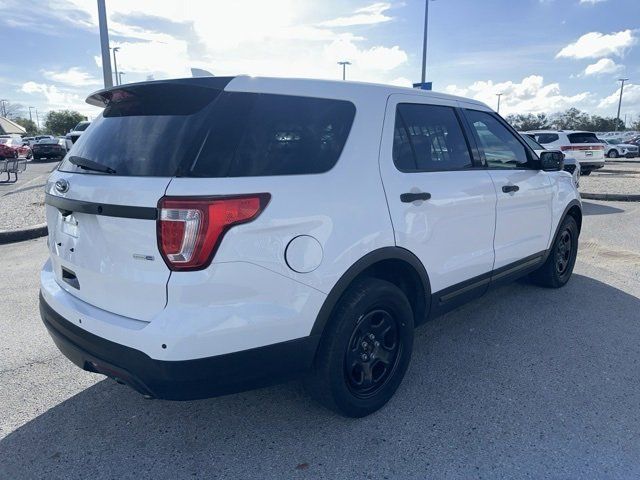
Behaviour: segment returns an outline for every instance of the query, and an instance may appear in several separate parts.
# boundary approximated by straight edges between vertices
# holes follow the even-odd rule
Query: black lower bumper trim
[[[150,397],[174,400],[188,400],[213,397],[265,386],[290,379],[310,369],[319,340],[319,336],[311,336],[257,348],[211,357],[181,361],[163,361],[153,359],[141,351],[112,342],[83,330],[53,310],[40,294],[40,313],[44,323],[57,346],[65,356],[78,366],[88,371],[104,374],[130,386],[139,392]]]

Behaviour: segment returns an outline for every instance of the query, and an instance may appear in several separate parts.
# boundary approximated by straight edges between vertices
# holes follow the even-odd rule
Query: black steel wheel
[[[306,386],[314,398],[327,407],[345,416],[352,417],[362,417],[372,413],[384,406],[399,387],[408,366],[412,351],[414,325],[412,308],[402,290],[392,283],[376,278],[364,278],[358,280],[344,293],[323,333],[311,374],[306,380]]]
[[[536,284],[547,287],[554,288],[558,288],[564,286],[571,277],[577,256],[579,230],[575,219],[568,215],[562,222],[559,228],[546,260],[544,264],[529,276]]]

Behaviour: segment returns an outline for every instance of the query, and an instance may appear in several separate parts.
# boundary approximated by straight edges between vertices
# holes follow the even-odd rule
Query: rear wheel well
[[[582,231],[581,230],[582,220],[582,213],[580,208],[576,205],[575,205],[571,207],[567,213],[567,216],[570,216],[574,218],[578,227],[578,232]]]
[[[414,317],[414,325],[419,325],[425,321],[427,312],[426,292],[420,276],[413,266],[403,260],[397,259],[386,259],[378,262],[368,267],[358,275],[354,281],[365,277],[372,277],[387,281],[395,285],[403,291],[409,301],[413,311]]]

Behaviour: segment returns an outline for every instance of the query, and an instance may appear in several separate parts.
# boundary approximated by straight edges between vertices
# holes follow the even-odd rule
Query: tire
[[[546,261],[538,270],[530,274],[531,280],[538,285],[549,288],[559,288],[565,285],[569,281],[576,261],[578,246],[578,237],[579,235],[577,223],[573,217],[568,215],[563,221],[555,238]]]
[[[344,416],[358,418],[371,414],[384,406],[397,390],[406,372],[411,357],[414,334],[413,311],[405,294],[392,283],[374,278],[364,278],[355,282],[345,293],[335,309],[325,329],[316,356],[311,374],[305,383],[311,396],[326,407]]]
[[[619,156],[617,150],[613,149],[607,153],[607,157],[610,158],[617,158]]]

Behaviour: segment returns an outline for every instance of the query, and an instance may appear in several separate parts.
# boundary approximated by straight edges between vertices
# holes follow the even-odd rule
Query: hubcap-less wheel
[[[556,249],[555,255],[556,263],[556,268],[559,275],[562,275],[566,272],[570,262],[572,251],[572,242],[570,230],[566,229],[560,235]]]
[[[396,368],[401,350],[401,345],[397,320],[386,310],[376,309],[362,316],[357,323],[351,336],[345,358],[345,374],[349,388],[354,395],[361,398],[365,398],[376,394],[386,383]]]

